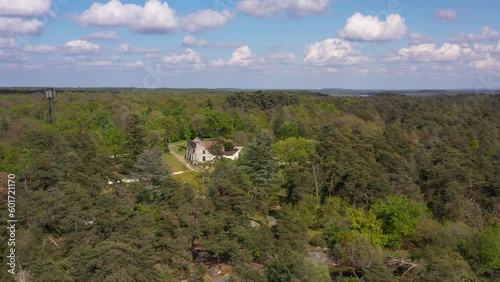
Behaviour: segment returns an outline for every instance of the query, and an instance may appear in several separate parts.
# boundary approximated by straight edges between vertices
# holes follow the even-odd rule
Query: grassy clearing
[[[176,151],[175,152],[181,155],[185,155],[187,151],[187,142],[186,140],[183,140],[179,141],[172,143],[171,144],[172,149]]]
[[[191,184],[196,190],[202,194],[202,184],[201,175],[199,172],[193,171],[186,171],[186,172],[174,176],[179,182],[184,183]]]
[[[188,170],[179,160],[172,155],[167,153],[166,153],[162,155],[169,168],[171,172],[175,172]]]

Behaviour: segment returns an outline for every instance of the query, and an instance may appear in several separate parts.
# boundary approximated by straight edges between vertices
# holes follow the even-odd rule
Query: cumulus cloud
[[[440,47],[438,49],[435,43],[424,44],[411,46],[407,48],[403,48],[399,50],[398,55],[398,60],[410,60],[420,62],[439,62],[456,61],[463,55],[465,51],[461,46],[456,44],[445,43]]]
[[[105,4],[99,3],[93,3],[89,9],[85,11],[75,19],[81,24],[87,26],[127,26],[132,22],[137,20],[143,11],[143,7],[133,4],[123,4],[118,0],[112,0]]]
[[[271,65],[268,64],[274,61],[270,58],[275,55],[269,55],[270,57],[258,57],[253,54],[250,47],[246,45],[244,45],[237,48],[232,52],[231,56],[228,61],[222,60],[215,60],[210,62],[210,66],[217,68],[224,67],[237,68],[256,69],[260,69],[267,68]],[[281,58],[275,57],[274,62],[282,61],[286,61],[287,58]]]
[[[281,0],[243,0],[237,5],[237,10],[247,15],[259,17],[269,17],[284,10],[290,17],[302,17],[309,14],[320,14],[328,12],[330,0],[289,0],[285,1]]]
[[[170,65],[190,65],[194,66],[199,69],[204,68],[204,62],[202,56],[198,53],[192,49],[188,48],[189,49],[186,49],[184,53],[171,53],[167,56],[162,58],[162,62],[165,64]]]
[[[175,15],[175,11],[169,7],[167,2],[162,3],[161,1],[155,0],[150,0],[146,2],[142,12],[139,17],[139,21],[132,25],[132,30],[141,33],[147,33],[145,34],[154,33],[163,34],[175,32],[178,27],[178,21]]]
[[[126,66],[128,68],[140,68],[144,67],[144,63],[140,61],[136,61],[138,62],[127,63]]]
[[[107,4],[97,3],[92,4],[90,8],[75,18],[77,22],[84,26],[127,26],[133,31],[140,33],[150,34],[154,33],[159,34],[166,34],[175,32],[179,25],[178,21],[175,15],[175,11],[169,7],[168,3],[157,0],[147,0],[143,6],[132,4],[124,4],[119,0],[110,0]]]
[[[353,43],[341,39],[333,38],[329,38],[323,41],[313,43],[305,47],[305,56],[303,62],[307,65],[319,67],[327,66],[346,65],[353,65],[368,62],[368,58],[360,55],[359,53],[355,51]]]
[[[19,34],[19,35],[36,36],[41,34],[43,30],[43,23],[36,19],[24,20],[20,18],[10,18],[0,17],[0,34],[14,35]]]
[[[102,32],[92,33],[84,37],[85,40],[102,40],[113,41],[120,40],[120,38],[116,32],[112,31],[106,31]]]
[[[439,20],[446,21],[455,21],[457,18],[457,12],[449,9],[438,9],[435,14],[435,18]]]
[[[414,32],[409,35],[409,41],[410,45],[419,45],[423,44],[434,43],[435,41],[433,38],[425,34],[421,33]]]
[[[488,55],[485,59],[474,61],[472,61],[469,65],[473,68],[480,71],[500,70],[500,60],[490,55]]]
[[[180,28],[190,32],[201,32],[223,26],[236,17],[236,13],[228,11],[215,11],[207,9],[190,14],[182,18],[178,18],[175,11],[170,7],[166,1],[156,0],[146,0],[144,6],[133,4],[125,4],[118,0],[111,0],[106,3],[93,3],[90,8],[79,15],[74,16],[75,21],[84,26],[95,26],[99,27],[114,26],[125,26],[134,32],[146,34],[167,34],[174,33]]]
[[[100,46],[94,43],[82,40],[73,40],[68,42],[67,42],[63,48],[62,48],[65,53],[78,55],[76,54],[94,54],[99,53],[100,49]]]
[[[206,40],[202,39],[199,39],[191,35],[188,35],[184,37],[182,41],[182,45],[186,47],[206,47],[227,48],[235,48],[243,45],[242,43],[236,42],[215,42],[211,43]]]
[[[470,42],[478,41],[493,40],[500,38],[500,32],[488,26],[483,26],[478,33],[467,33],[461,32],[456,34],[452,37],[451,41],[455,43]]]
[[[53,13],[51,9],[51,0],[24,0],[20,1],[4,0],[0,0],[0,16],[30,18],[45,15],[53,16]]]
[[[228,65],[238,66],[243,67],[251,65],[254,61],[254,59],[251,50],[249,46],[245,45],[238,48],[233,52],[231,57],[228,62]]]
[[[133,46],[129,44],[121,44],[117,48],[113,49],[117,52],[124,53],[155,53],[160,52],[160,49],[156,48],[144,48]]]
[[[189,35],[188,35],[184,37],[182,41],[182,45],[188,47],[204,47],[208,46],[208,41],[201,39],[197,39],[196,37]]]
[[[500,53],[500,41],[497,41],[499,42],[495,45],[491,44],[479,44],[477,43],[473,45],[473,48],[475,52],[480,53]]]
[[[13,38],[1,38],[0,36],[0,49],[10,49],[15,48],[16,44],[16,40]]]
[[[399,39],[405,36],[407,31],[407,27],[405,23],[405,19],[398,14],[394,14],[388,15],[384,21],[379,20],[377,17],[369,15],[365,16],[360,13],[357,13],[347,19],[346,24],[339,34],[344,39],[356,41],[389,41]]]
[[[233,19],[235,18],[236,14],[228,11],[222,11],[220,12],[206,9],[208,10],[202,10],[192,14],[187,15],[186,17],[181,19],[182,27],[185,31],[196,33],[197,32],[207,31],[208,30],[223,26]]]

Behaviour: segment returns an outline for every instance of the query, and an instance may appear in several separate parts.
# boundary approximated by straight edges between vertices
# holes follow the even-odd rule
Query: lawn
[[[169,167],[169,169],[172,173],[175,172],[182,171],[186,171],[187,169],[181,162],[172,155],[168,153],[162,154],[165,161]]]
[[[186,154],[187,150],[187,142],[186,140],[182,140],[180,141],[174,142],[170,144],[173,150],[179,154],[184,156]]]
[[[179,182],[184,183],[191,184],[195,189],[197,191],[201,194],[202,194],[201,189],[202,191],[202,183],[200,173],[195,171],[187,171],[181,174],[175,175],[174,174],[174,178],[178,180]]]

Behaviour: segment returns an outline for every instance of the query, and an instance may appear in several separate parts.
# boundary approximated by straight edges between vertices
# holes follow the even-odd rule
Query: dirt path
[[[198,171],[194,166],[186,161],[184,157],[180,155],[175,151],[174,147],[169,144],[169,150],[170,154],[171,154],[188,168],[189,170],[194,171]]]

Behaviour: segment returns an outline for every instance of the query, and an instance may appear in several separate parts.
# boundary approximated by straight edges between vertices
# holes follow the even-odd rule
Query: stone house
[[[197,137],[189,142],[187,150],[186,158],[195,164],[205,162],[211,162],[215,160],[217,156],[217,147],[216,149],[217,141],[204,141]],[[230,159],[235,160],[239,157],[242,147],[234,147],[234,150],[224,150],[224,148],[218,148],[222,151],[219,156]]]

